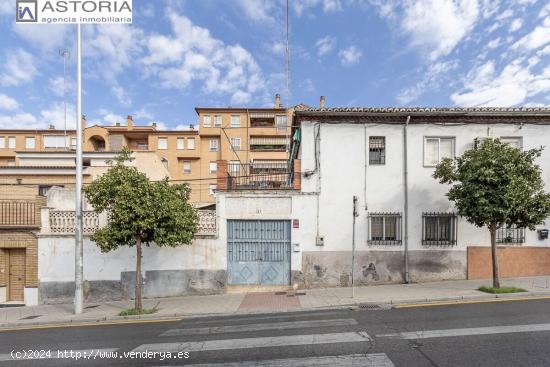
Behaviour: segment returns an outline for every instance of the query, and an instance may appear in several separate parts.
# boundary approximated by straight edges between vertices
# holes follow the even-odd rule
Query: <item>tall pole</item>
[[[81,26],[79,22],[77,25],[76,53],[77,65],[77,94],[76,107],[77,113],[76,130],[77,134],[76,139],[76,168],[75,209],[76,217],[75,240],[75,287],[74,310],[75,314],[81,314],[83,311],[83,242],[82,219],[82,141],[82,116],[81,93],[82,86],[81,75]]]

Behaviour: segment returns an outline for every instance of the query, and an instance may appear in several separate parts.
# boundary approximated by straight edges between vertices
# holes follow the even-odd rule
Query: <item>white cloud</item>
[[[437,62],[431,65],[422,73],[423,77],[416,85],[401,90],[397,96],[398,102],[403,105],[406,105],[417,99],[428,90],[431,90],[439,88],[443,82],[451,78],[450,72],[455,70],[458,68],[459,64],[457,60],[450,60],[452,61],[441,62]]]
[[[477,0],[430,0],[420,1],[406,0],[404,3],[404,13],[401,26],[406,35],[410,35],[412,46],[417,47],[427,52],[428,56],[431,60],[435,60],[450,53],[464,37],[470,33],[474,26],[479,14],[479,6]]]
[[[539,15],[540,18],[543,18],[549,15],[550,15],[550,3],[546,3],[541,9]]]
[[[549,43],[550,43],[550,15],[544,19],[542,24],[538,26],[531,32],[523,37],[514,44],[512,48],[516,49],[520,48],[530,50],[537,49]]]
[[[317,55],[320,57],[332,51],[334,48],[336,44],[336,38],[331,36],[328,36],[321,38],[316,42],[315,46],[317,49]]]
[[[19,112],[12,115],[0,115],[0,128],[11,129],[43,129],[47,128],[51,125],[53,125],[58,129],[65,129],[65,115],[63,103],[57,102],[52,105],[48,108],[40,111],[37,118],[34,114],[26,112]],[[67,110],[67,129],[74,129],[76,120],[76,114],[74,105],[68,103]]]
[[[338,54],[339,57],[342,65],[347,66],[352,65],[358,63],[360,59],[362,56],[362,52],[355,46],[350,46],[346,48],[339,51]]]
[[[53,53],[57,53],[59,48],[67,46],[69,35],[74,34],[70,25],[64,24],[36,24],[30,25],[14,23],[13,28],[14,32],[20,37],[35,47],[43,51]]]
[[[515,18],[511,23],[509,28],[509,32],[514,32],[521,28],[523,24],[523,20],[520,18]]]
[[[286,50],[286,45],[282,42],[276,42],[271,45],[270,49],[273,54],[278,55],[280,56],[285,54]]]
[[[32,81],[38,73],[37,69],[34,64],[35,60],[33,55],[22,49],[18,49],[14,50],[6,50],[6,60],[3,66],[3,71],[0,75],[0,85],[15,86]]]
[[[14,99],[10,97],[5,94],[0,93],[0,109],[7,110],[14,110],[18,108],[18,102]]]
[[[126,91],[124,87],[121,86],[117,84],[119,83],[114,83],[111,87],[111,91],[114,96],[121,105],[127,107],[131,105],[132,103],[131,97],[129,95]]]
[[[330,13],[342,10],[342,4],[340,0],[295,0],[291,2],[291,3],[297,16],[299,17],[307,10],[321,5],[325,13]]]
[[[112,111],[103,108],[98,110],[98,114],[101,116],[98,120],[97,118],[92,120],[92,124],[105,125],[106,123],[114,125],[115,123],[119,123],[122,125],[126,125],[126,118],[125,118],[121,115],[112,112]]]
[[[272,16],[274,6],[278,4],[272,0],[238,0],[236,2],[243,12],[246,17],[256,22],[263,22],[267,21],[271,22],[273,21]]]
[[[141,108],[138,110],[133,114],[136,119],[140,119],[153,120],[154,118],[153,114],[148,111],[148,110],[144,108]]]
[[[301,80],[298,86],[300,90],[310,93],[314,92],[316,90],[315,85],[312,79],[311,78],[308,78]]]
[[[487,47],[491,49],[493,49],[497,47],[501,44],[501,39],[500,37],[496,37],[498,38],[492,40],[488,42]]]
[[[14,115],[9,116],[5,115],[0,115],[0,128],[7,129],[32,129],[41,128],[43,125],[39,124],[35,116],[29,113],[19,113]]]
[[[15,2],[10,0],[0,0],[0,15],[9,14],[15,14]]]
[[[233,103],[243,103],[250,99],[252,95],[258,96],[265,92],[265,81],[260,68],[253,56],[240,45],[227,45],[220,40],[213,37],[208,29],[193,24],[187,17],[172,12],[167,15],[170,21],[173,35],[151,35],[147,40],[148,54],[141,60],[149,75],[154,75],[159,78],[161,86],[166,88],[187,89],[196,81],[201,81],[203,93],[219,95],[230,95]]]
[[[61,75],[60,77],[56,77],[49,79],[48,84],[49,89],[58,97],[64,97],[64,88],[66,88],[65,91],[66,95],[70,98],[76,93],[76,86],[71,78],[67,78],[65,87],[64,84],[64,79]]]
[[[550,92],[550,66],[540,72],[533,71],[534,63],[518,59],[509,63],[499,72],[496,71],[496,62],[490,61],[473,69],[464,77],[463,84],[463,88],[459,91],[452,94],[451,99],[456,105],[463,106],[514,106],[524,103],[528,98],[543,94]]]

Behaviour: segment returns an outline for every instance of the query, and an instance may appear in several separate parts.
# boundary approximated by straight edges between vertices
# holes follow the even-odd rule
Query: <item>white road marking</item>
[[[196,352],[218,350],[244,349],[268,347],[307,345],[342,343],[369,342],[373,340],[366,332],[347,332],[343,333],[314,334],[310,335],[291,335],[272,337],[264,337],[233,339],[211,340],[192,342],[142,344],[133,350],[135,352],[142,352],[146,351],[159,352],[176,352],[180,351],[191,352]]]
[[[419,331],[377,335],[377,337],[382,337],[402,339],[419,339],[432,338],[453,337],[462,336],[485,335],[498,334],[517,333],[550,331],[550,324],[530,324],[526,325],[495,326],[489,327],[467,328],[455,329],[431,330]]]
[[[273,320],[280,319],[289,319],[308,318],[321,316],[340,315],[343,313],[341,311],[335,312],[329,312],[305,313],[304,312],[298,313],[291,313],[282,315],[266,316],[257,316],[237,318],[225,319],[210,320],[196,319],[186,319],[184,322],[187,324],[212,324],[216,323],[225,324],[240,324],[247,321]]]
[[[46,353],[37,353],[25,354],[25,351],[28,352],[36,349],[28,348],[23,350],[17,350],[13,353],[4,353],[0,354],[0,362],[10,362],[35,360],[71,359],[76,360],[74,356],[78,356],[79,360],[101,360],[101,353],[107,353],[116,352],[119,348],[94,349],[78,350],[64,349],[56,350],[49,350],[51,353],[49,358]],[[66,351],[68,353],[64,356],[61,354]]]
[[[271,360],[222,363],[187,365],[185,367],[394,367],[394,365],[385,353],[375,353],[373,354],[361,354],[334,356],[298,358],[280,359]]]
[[[345,326],[354,326],[358,324],[355,319],[331,319],[327,320],[316,320],[290,321],[271,323],[245,324],[241,325],[229,325],[210,327],[179,329],[172,329],[167,331],[160,335],[161,337],[170,336],[177,336],[190,335],[205,334],[228,333],[247,332],[267,330],[279,330],[292,329],[309,328],[322,327]]]

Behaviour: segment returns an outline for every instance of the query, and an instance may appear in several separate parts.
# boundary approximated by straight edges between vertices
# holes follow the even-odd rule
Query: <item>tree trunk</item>
[[[493,279],[493,287],[496,288],[500,288],[499,274],[498,263],[497,249],[496,242],[496,230],[497,228],[495,224],[494,224],[490,226],[491,246],[492,257]]]
[[[142,254],[141,239],[139,235],[136,238],[136,270],[135,293],[135,309],[141,311],[142,307],[142,281],[141,262]]]

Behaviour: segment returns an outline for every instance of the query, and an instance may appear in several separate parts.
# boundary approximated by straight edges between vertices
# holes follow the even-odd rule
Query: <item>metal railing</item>
[[[401,213],[368,213],[368,222],[369,234],[367,243],[370,245],[389,245],[398,246],[402,244],[402,217]]]
[[[0,200],[0,226],[7,227],[40,227],[40,223],[36,203],[31,201],[11,200]]]
[[[228,164],[228,182],[227,186],[228,190],[263,189],[288,189],[293,187],[289,183],[289,173],[286,161],[279,163]]]
[[[512,226],[504,226],[497,229],[496,236],[496,242],[500,244],[512,244],[517,245],[525,243],[525,228],[517,227],[514,225]]]
[[[427,246],[453,246],[457,244],[457,215],[454,213],[422,213],[422,245]]]

